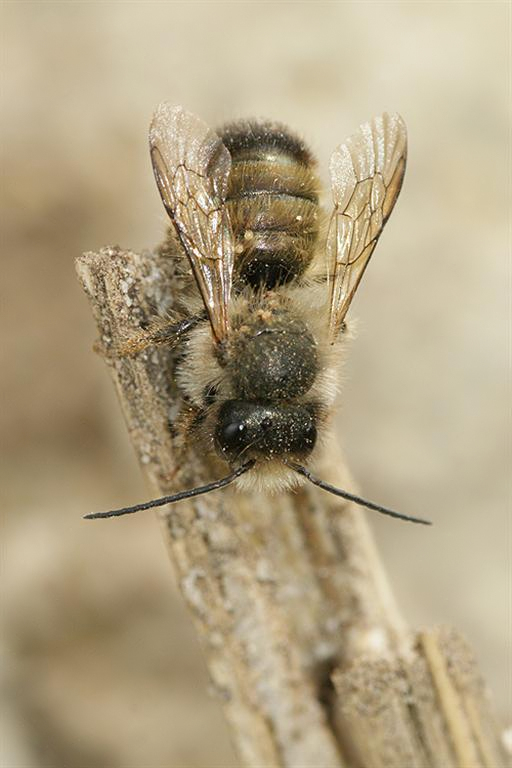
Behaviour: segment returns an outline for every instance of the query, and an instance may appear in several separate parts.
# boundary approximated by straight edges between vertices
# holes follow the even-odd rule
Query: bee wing
[[[338,332],[382,230],[392,210],[401,188],[406,163],[407,137],[405,124],[399,114],[384,114],[361,126],[358,132],[335,150],[330,161],[330,170],[334,208],[328,232],[327,245],[328,274],[330,285],[330,336],[333,341]]]
[[[209,318],[215,341],[220,342],[228,335],[228,309],[230,298],[234,257],[233,237],[228,213],[224,206],[231,163],[231,156],[219,137],[203,121],[181,108],[164,102],[158,106],[150,127],[149,137],[151,158],[159,191],[166,209],[173,222],[180,241],[188,257]]]

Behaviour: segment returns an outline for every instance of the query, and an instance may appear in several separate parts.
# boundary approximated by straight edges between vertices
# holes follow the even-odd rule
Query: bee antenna
[[[230,474],[225,477],[202,486],[197,487],[189,490],[183,491],[129,507],[103,512],[91,513],[84,516],[84,519],[93,519],[113,517],[134,513],[139,511],[172,503],[203,494],[226,486],[251,469],[255,465],[255,460],[250,460],[243,464]]]
[[[285,464],[303,476],[313,484],[332,494],[346,499],[354,503],[367,508],[392,517],[411,522],[426,525],[432,525],[431,521],[424,519],[406,515],[399,513],[369,501],[338,488],[317,478],[308,470],[304,467],[293,463],[285,462]]]

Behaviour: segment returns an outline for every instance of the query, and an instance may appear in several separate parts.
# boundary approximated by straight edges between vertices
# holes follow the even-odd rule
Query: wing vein
[[[335,150],[330,162],[331,180],[334,208],[326,244],[328,282],[330,294],[330,312],[329,323],[331,343],[335,340],[372,253],[399,194],[406,161],[406,128],[400,116],[383,114],[360,127],[358,132]]]

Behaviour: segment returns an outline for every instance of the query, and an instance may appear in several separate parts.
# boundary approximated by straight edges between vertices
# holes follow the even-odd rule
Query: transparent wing
[[[326,248],[330,289],[330,338],[334,340],[342,324],[355,292],[382,230],[392,210],[401,188],[406,163],[407,137],[405,124],[399,114],[384,114],[361,126],[358,132],[335,150],[330,161],[330,169],[334,209],[329,228]]]
[[[215,340],[219,342],[226,338],[228,331],[228,309],[231,291],[234,251],[230,220],[224,205],[231,164],[231,156],[219,137],[202,121],[182,108],[164,102],[158,107],[151,123],[149,136],[151,157],[158,188],[165,207],[174,224],[179,238],[190,261],[191,267],[206,308]]]

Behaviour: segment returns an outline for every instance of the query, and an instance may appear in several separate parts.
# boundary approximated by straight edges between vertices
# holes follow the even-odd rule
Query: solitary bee
[[[406,164],[406,128],[399,114],[384,114],[361,126],[360,131],[335,150],[329,163],[334,209],[325,227],[319,200],[320,188],[314,159],[303,142],[281,125],[263,122],[230,123],[217,133],[185,109],[161,103],[151,123],[149,138],[152,163],[160,195],[173,224],[177,247],[192,269],[182,317],[176,322],[159,326],[128,346],[131,355],[152,344],[168,344],[180,349],[174,374],[186,402],[188,418],[182,420],[182,436],[203,451],[214,452],[232,469],[226,477],[206,485],[126,508],[86,516],[91,517],[117,516],[203,494],[235,482],[241,488],[284,492],[306,479],[328,491],[378,511],[415,522],[428,522],[399,514],[334,487],[315,477],[308,468],[329,429],[338,386],[340,362],[347,333],[345,317],[364,271],[400,191]]]

